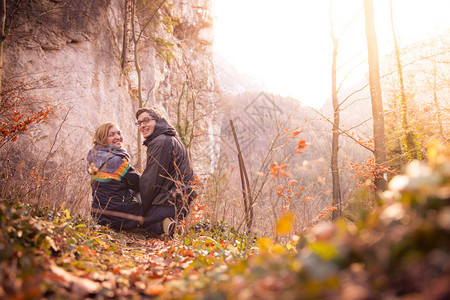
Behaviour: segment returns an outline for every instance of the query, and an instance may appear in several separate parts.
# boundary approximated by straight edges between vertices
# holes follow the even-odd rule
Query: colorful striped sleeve
[[[112,180],[121,181],[121,179],[127,172],[130,168],[131,167],[126,159],[123,162],[117,169],[114,173],[110,173],[98,171],[94,174],[91,175],[91,179],[102,182],[107,182]]]

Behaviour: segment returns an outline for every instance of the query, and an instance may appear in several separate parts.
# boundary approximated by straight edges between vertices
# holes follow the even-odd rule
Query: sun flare
[[[277,2],[262,0],[213,0],[213,10],[215,17],[215,35],[214,50],[236,67],[239,72],[247,74],[264,83],[269,91],[286,96],[291,96],[310,106],[320,107],[329,96],[332,43],[330,35],[330,26],[329,1],[310,1],[284,0]],[[402,46],[439,34],[450,28],[450,19],[447,15],[450,10],[450,1],[444,0],[393,0],[394,22],[398,39]],[[332,17],[336,35],[341,38],[339,58],[340,65],[352,60],[354,64],[365,59],[367,54],[362,1],[345,0],[332,2]],[[389,0],[376,0],[375,5],[375,18],[380,57],[393,51],[393,45],[390,15]],[[366,70],[362,67],[354,78],[361,78]]]

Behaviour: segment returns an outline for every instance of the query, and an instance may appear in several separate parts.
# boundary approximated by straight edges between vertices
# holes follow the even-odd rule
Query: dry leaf
[[[55,275],[62,279],[63,284],[64,283],[65,287],[69,288],[72,292],[78,296],[86,296],[86,295],[98,292],[101,288],[101,285],[98,283],[86,278],[80,278],[69,273],[63,269],[52,263],[50,265],[50,271]]]

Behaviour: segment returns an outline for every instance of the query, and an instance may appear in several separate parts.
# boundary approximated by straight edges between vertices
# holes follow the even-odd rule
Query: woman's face
[[[107,141],[108,145],[113,145],[119,148],[122,148],[123,137],[120,130],[117,127],[113,126],[109,129],[108,134]]]

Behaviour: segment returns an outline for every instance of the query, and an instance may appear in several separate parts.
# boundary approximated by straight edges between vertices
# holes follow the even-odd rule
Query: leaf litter
[[[433,166],[432,175],[440,180],[418,179],[411,185],[396,193],[385,193],[384,203],[356,224],[342,220],[335,223],[321,223],[300,236],[293,235],[285,245],[269,238],[260,238],[241,235],[222,222],[199,222],[173,239],[154,239],[138,233],[118,233],[80,218],[72,218],[66,210],[57,211],[9,201],[0,201],[0,299],[87,299],[145,298],[178,299],[429,299],[448,299],[450,294],[450,239],[448,186],[450,181],[447,160]],[[291,216],[287,215],[276,227],[280,235],[290,232]]]

